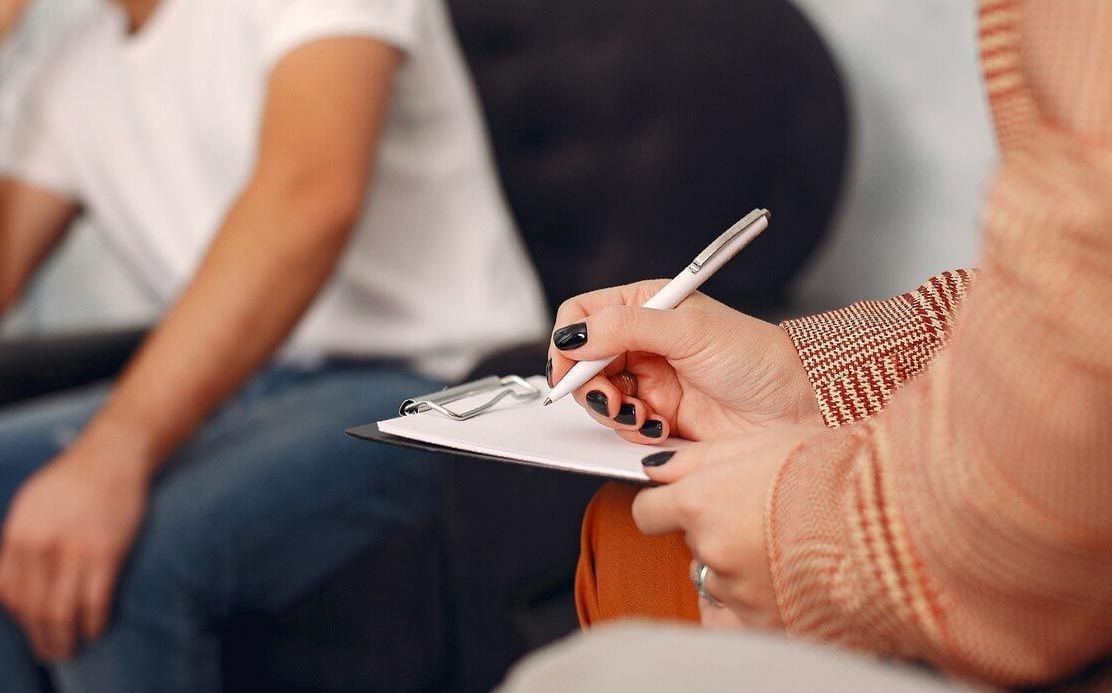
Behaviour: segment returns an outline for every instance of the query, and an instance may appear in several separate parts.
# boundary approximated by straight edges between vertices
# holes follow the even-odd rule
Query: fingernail
[[[635,423],[636,417],[636,413],[634,405],[627,403],[623,403],[620,408],[619,413],[614,418],[615,422],[625,425],[631,425]]]
[[[587,394],[585,399],[592,410],[601,415],[608,416],[608,399],[604,393],[600,391],[592,391]]]
[[[552,376],[552,367],[553,365],[551,357],[547,361],[545,370],[546,380],[549,387],[551,388],[553,387]]]
[[[565,351],[579,348],[587,342],[587,330],[585,322],[580,322],[560,328],[553,333],[553,342],[556,347]]]
[[[663,465],[671,459],[674,455],[676,451],[663,451],[646,456],[642,460],[643,466],[650,467],[655,467]]]
[[[656,419],[646,420],[639,430],[640,433],[645,436],[651,438],[657,438],[661,437],[663,430],[663,421]]]

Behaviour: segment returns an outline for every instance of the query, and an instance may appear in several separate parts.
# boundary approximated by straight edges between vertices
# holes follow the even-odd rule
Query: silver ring
[[[721,606],[722,602],[707,592],[706,587],[706,581],[709,571],[709,567],[704,562],[696,560],[691,564],[690,571],[690,576],[692,583],[699,598],[705,601],[712,606]]]
[[[616,377],[620,378],[624,383],[625,395],[631,397],[636,397],[638,390],[638,382],[636,376],[626,370],[623,370],[616,374]]]

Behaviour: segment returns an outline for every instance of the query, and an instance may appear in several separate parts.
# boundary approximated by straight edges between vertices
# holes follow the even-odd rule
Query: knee
[[[621,618],[642,617],[669,620],[698,621],[697,603],[687,577],[687,569],[691,556],[680,532],[649,538],[640,532],[632,518],[632,502],[641,488],[623,484],[607,484],[592,499],[584,518],[580,560],[577,570],[576,589],[577,607],[583,626]]]
[[[603,486],[593,497],[584,514],[582,525],[580,554],[576,570],[575,587],[575,597],[577,612],[581,626],[587,628],[605,617],[599,596],[599,560],[601,555],[603,565],[607,562],[606,554],[614,550],[615,533],[621,531],[623,521],[632,525],[631,508],[636,488],[626,484],[611,482]]]
[[[639,488],[629,484],[609,482],[596,492],[585,511],[583,523],[583,548],[593,555],[600,549],[620,538],[628,537],[632,533],[640,535],[632,518],[632,505]]]

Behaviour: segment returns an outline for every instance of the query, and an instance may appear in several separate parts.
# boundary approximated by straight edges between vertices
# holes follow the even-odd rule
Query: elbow
[[[360,177],[343,175],[325,175],[316,177],[311,181],[287,191],[285,205],[291,218],[300,220],[304,226],[313,230],[313,236],[318,240],[335,237],[342,243],[362,213],[365,191],[364,181]]]
[[[273,216],[272,229],[282,229],[283,236],[301,238],[318,247],[323,243],[342,246],[362,213],[367,183],[365,176],[347,172],[335,172],[306,169],[258,176],[250,188],[258,193],[261,203]]]
[[[952,652],[938,664],[956,674],[996,686],[1008,688],[1025,688],[1051,686],[1077,680],[1095,665],[1099,665],[1106,651],[1093,647],[1100,639],[1098,633],[1088,631],[1080,634],[1069,643],[1015,642],[1015,633],[1010,633],[993,641],[1000,645],[1007,645],[988,652]]]
[[[255,249],[257,258],[265,257],[279,275],[320,278],[329,274],[342,254],[362,212],[365,188],[363,180],[353,176],[321,175],[256,177],[245,191],[233,213],[240,221],[234,226],[243,230],[245,242]]]
[[[363,179],[353,176],[337,176],[333,178],[324,178],[307,193],[307,206],[312,209],[325,226],[346,233],[358,220],[362,212],[365,194],[365,185]]]

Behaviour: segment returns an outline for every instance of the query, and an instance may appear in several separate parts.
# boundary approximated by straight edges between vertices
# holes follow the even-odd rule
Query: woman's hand
[[[708,567],[703,590],[721,604],[699,600],[703,625],[715,627],[781,628],[782,624],[769,570],[764,523],[765,504],[772,482],[784,460],[797,448],[824,430],[821,426],[791,426],[692,446],[675,453],[663,452],[646,457],[645,470],[652,480],[665,485],[640,491],[633,504],[633,517],[640,530],[651,536],[682,530],[696,562],[705,563]]]
[[[631,441],[652,444],[664,441],[671,433],[690,440],[710,440],[766,428],[775,424],[822,424],[821,418],[808,377],[787,334],[775,325],[742,314],[697,292],[670,311],[639,307],[667,282],[659,279],[591,292],[566,301],[557,313],[548,369],[550,384],[558,382],[577,361],[620,355],[604,371],[574,392],[574,397],[595,419]],[[618,374],[625,369],[637,379],[636,397],[622,390]]]

